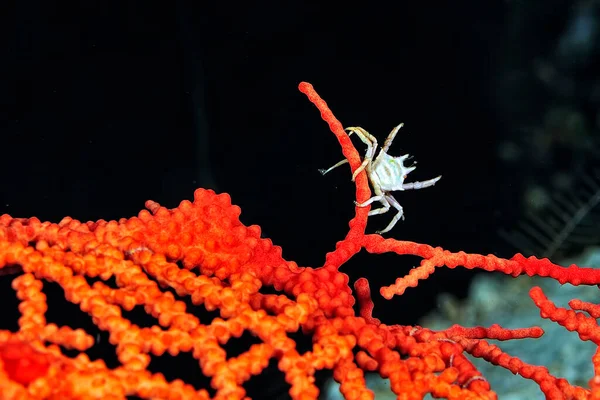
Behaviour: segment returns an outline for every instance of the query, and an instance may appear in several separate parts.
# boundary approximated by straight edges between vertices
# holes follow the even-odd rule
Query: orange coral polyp
[[[0,345],[0,360],[2,368],[10,380],[24,386],[28,386],[30,383],[39,378],[45,376],[51,363],[51,359],[48,355],[35,350],[26,342],[18,340],[10,340]]]

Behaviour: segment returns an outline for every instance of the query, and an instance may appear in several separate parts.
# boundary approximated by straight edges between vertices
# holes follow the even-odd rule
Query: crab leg
[[[386,195],[384,198],[387,202],[399,212],[395,215],[392,219],[386,228],[380,231],[375,232],[379,234],[385,233],[391,230],[400,219],[404,219],[403,208],[399,203],[394,197],[390,195]],[[389,204],[388,207],[389,209]]]
[[[344,159],[342,160],[331,167],[327,169],[319,169],[318,171],[323,175],[327,174],[327,173],[336,168],[348,162],[348,160],[346,159]]]
[[[381,152],[387,153],[387,152],[399,130],[404,126],[404,123],[401,123],[394,128],[392,130],[386,139],[383,146],[381,150]]]
[[[424,181],[420,181],[407,183],[402,185],[402,189],[406,190],[415,189],[420,189],[428,187],[435,185],[436,182],[440,180],[442,176],[440,175],[441,176]]]
[[[367,150],[364,159],[362,163],[354,172],[352,176],[352,181],[354,181],[357,175],[365,169],[372,160],[375,154],[378,145],[377,140],[375,137],[362,128],[358,127],[349,127],[345,129],[349,132],[349,136],[354,132],[367,146]]]

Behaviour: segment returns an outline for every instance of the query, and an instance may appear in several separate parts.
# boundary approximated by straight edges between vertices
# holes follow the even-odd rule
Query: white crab
[[[397,157],[389,156],[387,152],[403,123],[401,123],[391,131],[379,153],[373,162],[377,147],[377,139],[361,127],[351,127],[345,128],[350,134],[354,133],[368,146],[363,162],[352,175],[353,181],[361,171],[366,170],[375,195],[363,203],[354,203],[359,207],[365,207],[376,201],[381,203],[382,207],[370,210],[368,216],[386,213],[392,206],[398,211],[386,228],[376,233],[384,233],[390,231],[400,219],[404,219],[403,208],[389,192],[413,189],[420,189],[432,186],[440,179],[441,175],[435,178],[423,181],[404,183],[407,175],[415,169],[416,162],[409,167],[404,166],[403,162],[411,157],[407,154]],[[335,168],[349,161],[344,159],[328,169],[318,170],[324,175]]]

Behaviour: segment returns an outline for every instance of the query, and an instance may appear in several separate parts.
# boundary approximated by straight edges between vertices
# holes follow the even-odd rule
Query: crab
[[[355,201],[357,207],[366,207],[375,202],[380,202],[382,207],[370,210],[368,214],[369,216],[382,214],[388,212],[392,207],[398,211],[386,228],[376,233],[381,234],[391,230],[400,219],[404,219],[403,207],[389,192],[426,188],[432,186],[441,179],[441,175],[428,180],[406,183],[404,182],[408,174],[416,168],[416,161],[410,167],[404,166],[404,161],[412,157],[407,154],[397,157],[390,156],[387,152],[398,132],[405,125],[401,123],[392,129],[378,155],[375,157],[378,143],[376,138],[361,127],[351,127],[345,128],[349,135],[356,134],[367,147],[363,162],[355,171],[352,176],[352,182],[360,172],[365,171],[373,188],[375,195],[361,204]],[[349,161],[345,159],[327,169],[318,170],[324,175]]]

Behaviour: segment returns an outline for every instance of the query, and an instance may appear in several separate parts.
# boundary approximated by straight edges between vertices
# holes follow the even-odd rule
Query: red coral
[[[551,375],[545,367],[529,365],[487,343],[485,339],[512,340],[542,336],[541,328],[506,329],[496,325],[488,327],[452,327],[440,332],[417,326],[387,326],[372,316],[373,304],[368,283],[363,277],[354,284],[361,315],[354,315],[354,298],[347,276],[338,269],[363,248],[371,253],[391,252],[422,257],[420,265],[379,292],[388,299],[419,283],[440,267],[480,268],[516,276],[522,274],[548,276],[562,283],[600,285],[600,271],[574,266],[564,268],[544,260],[517,255],[511,259],[449,251],[418,243],[389,239],[365,233],[369,207],[357,207],[347,235],[326,258],[322,268],[301,267],[281,257],[281,249],[260,236],[260,227],[243,225],[239,220],[240,208],[231,204],[230,196],[198,188],[192,202],[184,201],[171,211],[150,200],[136,218],[82,223],[67,217],[57,224],[2,215],[0,219],[0,272],[14,273],[17,265],[22,273],[12,281],[21,303],[18,332],[0,331],[0,397],[10,399],[73,398],[123,398],[134,395],[144,398],[208,399],[210,392],[148,372],[151,355],[191,353],[219,399],[242,399],[246,394],[243,384],[264,370],[271,359],[276,359],[294,399],[317,399],[318,393],[314,377],[317,370],[330,369],[347,399],[370,399],[374,394],[365,387],[364,371],[375,371],[390,381],[392,390],[401,398],[418,399],[427,394],[450,399],[496,399],[487,382],[467,358],[466,353],[483,358],[537,382],[548,398],[600,399],[600,351],[593,358],[595,376],[586,390]],[[44,280],[56,282],[63,288],[67,300],[78,305],[115,344],[120,367],[110,368],[100,361],[92,361],[83,353],[95,343],[89,333],[46,323],[47,302],[41,286]],[[537,287],[530,294],[543,316],[579,333],[582,340],[591,340],[598,344],[597,305],[572,301],[572,311],[555,307]],[[361,158],[341,125],[310,84],[302,83],[299,87],[317,107],[336,136],[353,172],[361,163]],[[239,337],[247,331],[262,341],[237,357],[228,357],[223,347],[232,337]],[[166,287],[172,288],[180,297],[188,296],[193,304],[219,311],[220,317],[203,324]],[[147,329],[136,325],[123,316],[123,310],[130,310],[140,305],[160,323]],[[301,354],[289,334],[300,331],[312,337],[312,349]],[[362,202],[371,197],[367,179],[363,172],[356,178],[356,201]],[[77,358],[65,355],[59,346],[79,350]],[[260,291],[266,285],[289,297]],[[90,285],[83,276],[98,277],[102,280]],[[111,278],[115,280],[117,289],[103,282]]]

